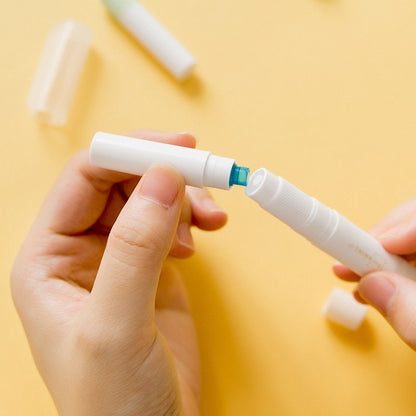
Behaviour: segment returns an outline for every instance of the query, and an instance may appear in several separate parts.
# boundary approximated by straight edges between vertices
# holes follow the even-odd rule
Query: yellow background
[[[56,415],[53,404],[33,364],[25,337],[10,298],[8,278],[12,261],[33,220],[46,193],[66,161],[77,150],[87,146],[95,130],[119,133],[138,127],[195,132],[199,135],[198,147],[233,158],[253,169],[265,166],[344,214],[366,229],[396,205],[415,195],[416,2],[387,0],[142,0],[146,5],[198,59],[196,75],[183,85],[176,82],[139,46],[115,24],[98,0],[24,0],[4,2],[0,17],[0,127],[1,131],[0,286],[0,415]],[[416,411],[416,353],[406,346],[375,311],[370,311],[363,327],[355,334],[327,323],[320,314],[321,306],[335,284],[352,290],[353,286],[337,281],[330,272],[331,259],[256,206],[240,189],[213,192],[217,200],[229,214],[229,224],[218,233],[195,232],[197,255],[181,264],[194,309],[202,357],[203,383],[202,413],[206,416],[301,415],[413,415]],[[68,124],[63,128],[40,126],[28,113],[25,101],[49,29],[69,16],[91,27],[94,35],[92,48],[73,104]]]

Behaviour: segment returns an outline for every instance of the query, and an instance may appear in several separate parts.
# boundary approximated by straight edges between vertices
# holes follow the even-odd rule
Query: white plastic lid
[[[102,0],[110,12],[132,36],[140,42],[177,80],[184,81],[190,77],[196,64],[196,60],[190,52],[174,37],[170,31],[165,27],[139,2],[135,0]]]
[[[357,330],[363,322],[369,306],[362,304],[356,300],[352,294],[342,289],[336,287],[332,291],[325,303],[322,309],[322,314],[326,316],[330,320],[342,326],[352,330]]]
[[[27,103],[31,112],[42,122],[57,126],[65,124],[73,97],[88,54],[92,33],[88,27],[73,20],[67,20],[51,29],[48,35],[35,77],[30,90]]]

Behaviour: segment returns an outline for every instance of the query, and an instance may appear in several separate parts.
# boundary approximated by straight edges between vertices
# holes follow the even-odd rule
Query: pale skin
[[[36,364],[52,396],[60,416],[133,416],[168,415],[199,416],[200,384],[200,369],[196,334],[185,289],[179,273],[169,262],[169,257],[186,258],[194,252],[190,226],[195,225],[202,229],[215,230],[226,224],[226,214],[216,205],[207,191],[193,188],[185,188],[184,179],[170,166],[154,166],[141,178],[90,166],[87,151],[82,151],[71,159],[49,194],[14,264],[11,279],[12,295],[26,332]],[[194,148],[195,140],[191,134],[136,131],[131,136]]]

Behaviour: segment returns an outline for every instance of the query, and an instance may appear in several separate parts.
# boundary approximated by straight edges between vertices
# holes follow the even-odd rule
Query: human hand
[[[203,229],[217,229],[226,223],[226,215],[216,205],[205,190],[188,188],[186,198],[183,178],[173,168],[158,166],[151,168],[138,183],[138,177],[91,166],[85,150],[71,159],[49,194],[15,262],[11,277],[12,295],[26,332],[36,364],[53,398],[61,416],[113,416],[182,415],[191,416],[199,414],[200,372],[196,335],[184,286],[178,272],[165,261],[167,256],[186,257],[193,253],[193,243],[189,228],[192,223]],[[137,131],[132,136],[191,147],[196,144],[190,134],[162,133],[151,131]]]
[[[387,320],[405,342],[412,348],[416,350],[416,282],[410,279],[389,271],[378,271],[367,274],[361,278],[343,265],[336,263],[333,267],[334,273],[339,277],[348,281],[357,281],[358,285],[355,294],[358,300],[374,306]],[[402,256],[414,265],[416,258],[416,198],[397,207],[375,226],[370,229],[370,233],[377,237],[385,249],[394,254]]]

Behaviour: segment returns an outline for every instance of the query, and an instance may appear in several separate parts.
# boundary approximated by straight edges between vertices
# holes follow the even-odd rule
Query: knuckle
[[[71,157],[68,161],[64,169],[76,171],[82,168],[87,164],[89,163],[88,158],[88,153],[87,155],[86,149],[84,149],[77,152],[73,155]]]
[[[104,178],[101,178],[95,174],[92,173],[87,149],[79,150],[75,155],[72,156],[67,165],[67,169],[71,171],[75,171],[93,187],[96,192],[103,194],[107,194],[110,190],[113,185],[113,183]]]
[[[82,355],[97,359],[101,357],[106,356],[110,353],[113,343],[105,332],[99,330],[98,325],[94,328],[89,327],[87,328],[82,328],[78,330],[74,338],[75,350],[80,352]]]
[[[134,259],[140,251],[146,252],[154,256],[156,254],[164,251],[164,244],[163,239],[159,232],[148,224],[144,222],[140,222],[136,220],[134,223],[117,224],[112,230],[109,237],[108,246],[113,256],[117,257],[120,261],[129,263],[128,259],[133,257]]]

